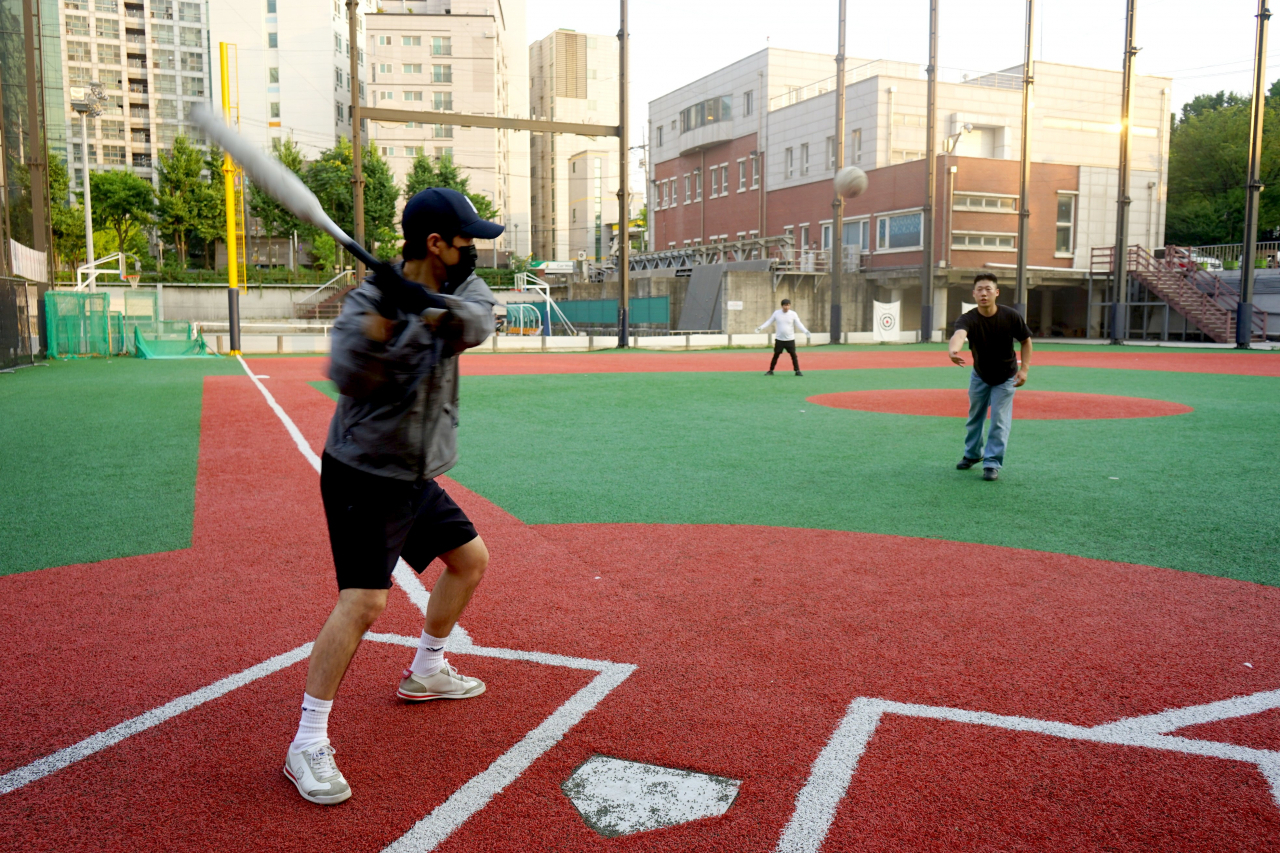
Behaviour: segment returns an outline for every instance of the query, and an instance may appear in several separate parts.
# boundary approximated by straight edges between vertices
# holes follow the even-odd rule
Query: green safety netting
[[[600,300],[572,300],[560,301],[556,304],[569,322],[578,325],[616,325],[618,312],[618,299],[602,299]],[[630,310],[629,323],[637,325],[649,324],[660,325],[670,324],[669,296],[634,298],[629,300]],[[545,308],[540,306],[539,310],[545,313]]]
[[[48,336],[48,355],[57,358],[70,358],[111,355],[123,343],[117,335],[114,340],[110,314],[110,296],[106,293],[88,293],[61,291],[48,291],[45,295],[46,321]]]
[[[137,322],[133,325],[132,351],[137,357],[151,359],[208,357],[217,358],[217,354],[210,351],[200,331],[190,323],[179,321],[153,321],[149,323]]]

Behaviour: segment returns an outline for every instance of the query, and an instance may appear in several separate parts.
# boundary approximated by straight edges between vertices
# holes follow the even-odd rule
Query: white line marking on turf
[[[1151,748],[1254,764],[1268,781],[1274,801],[1280,806],[1280,752],[1251,748],[1228,743],[1183,738],[1165,734],[1183,727],[1250,715],[1280,707],[1280,689],[1137,717],[1092,727],[948,707],[905,703],[861,696],[851,702],[842,721],[814,763],[808,780],[797,796],[796,807],[776,847],[777,853],[818,853],[834,819],[838,804],[845,797],[859,760],[882,717],[889,714],[987,726],[1063,738],[1118,745]]]
[[[449,638],[452,652],[588,670],[600,672],[595,678],[486,769],[466,783],[404,835],[385,849],[394,853],[432,850],[526,770],[529,766],[563,738],[566,733],[636,669],[635,665],[585,659],[545,653],[475,646],[465,630],[456,624]],[[319,472],[321,462],[294,423],[238,355],[241,364],[309,462]],[[399,559],[392,576],[416,607],[425,614],[430,595],[411,566]],[[366,633],[366,639],[412,647],[418,646],[418,639],[398,635]]]
[[[276,656],[169,702],[26,765],[0,776],[0,795],[6,794],[67,767],[117,743],[241,687],[307,658],[312,648],[311,642],[292,650]]]

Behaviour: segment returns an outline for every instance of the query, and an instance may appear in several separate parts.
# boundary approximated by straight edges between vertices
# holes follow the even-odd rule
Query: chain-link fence
[[[33,321],[36,309],[29,296],[29,282],[20,279],[0,278],[0,371],[34,363],[33,346]]]

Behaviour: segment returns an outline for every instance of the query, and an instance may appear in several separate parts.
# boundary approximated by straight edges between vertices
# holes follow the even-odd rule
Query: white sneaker
[[[470,698],[482,694],[486,688],[484,682],[476,678],[462,676],[445,660],[437,672],[426,676],[418,675],[407,669],[402,672],[402,679],[397,690],[397,695],[406,701],[417,702],[439,699],[461,699]]]
[[[326,805],[337,804],[351,797],[350,787],[336,766],[333,756],[336,751],[327,739],[298,751],[289,750],[283,772],[295,785],[303,798],[314,803]]]

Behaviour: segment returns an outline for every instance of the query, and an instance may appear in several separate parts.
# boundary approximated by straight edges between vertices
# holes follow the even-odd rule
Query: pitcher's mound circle
[[[1099,419],[1156,417],[1192,413],[1193,407],[1162,400],[1086,393],[1019,390],[1014,397],[1013,413],[1014,419]],[[871,412],[948,417],[967,417],[969,406],[968,392],[963,389],[896,389],[868,391],[842,392],[817,395],[807,398],[808,402],[823,406]]]

